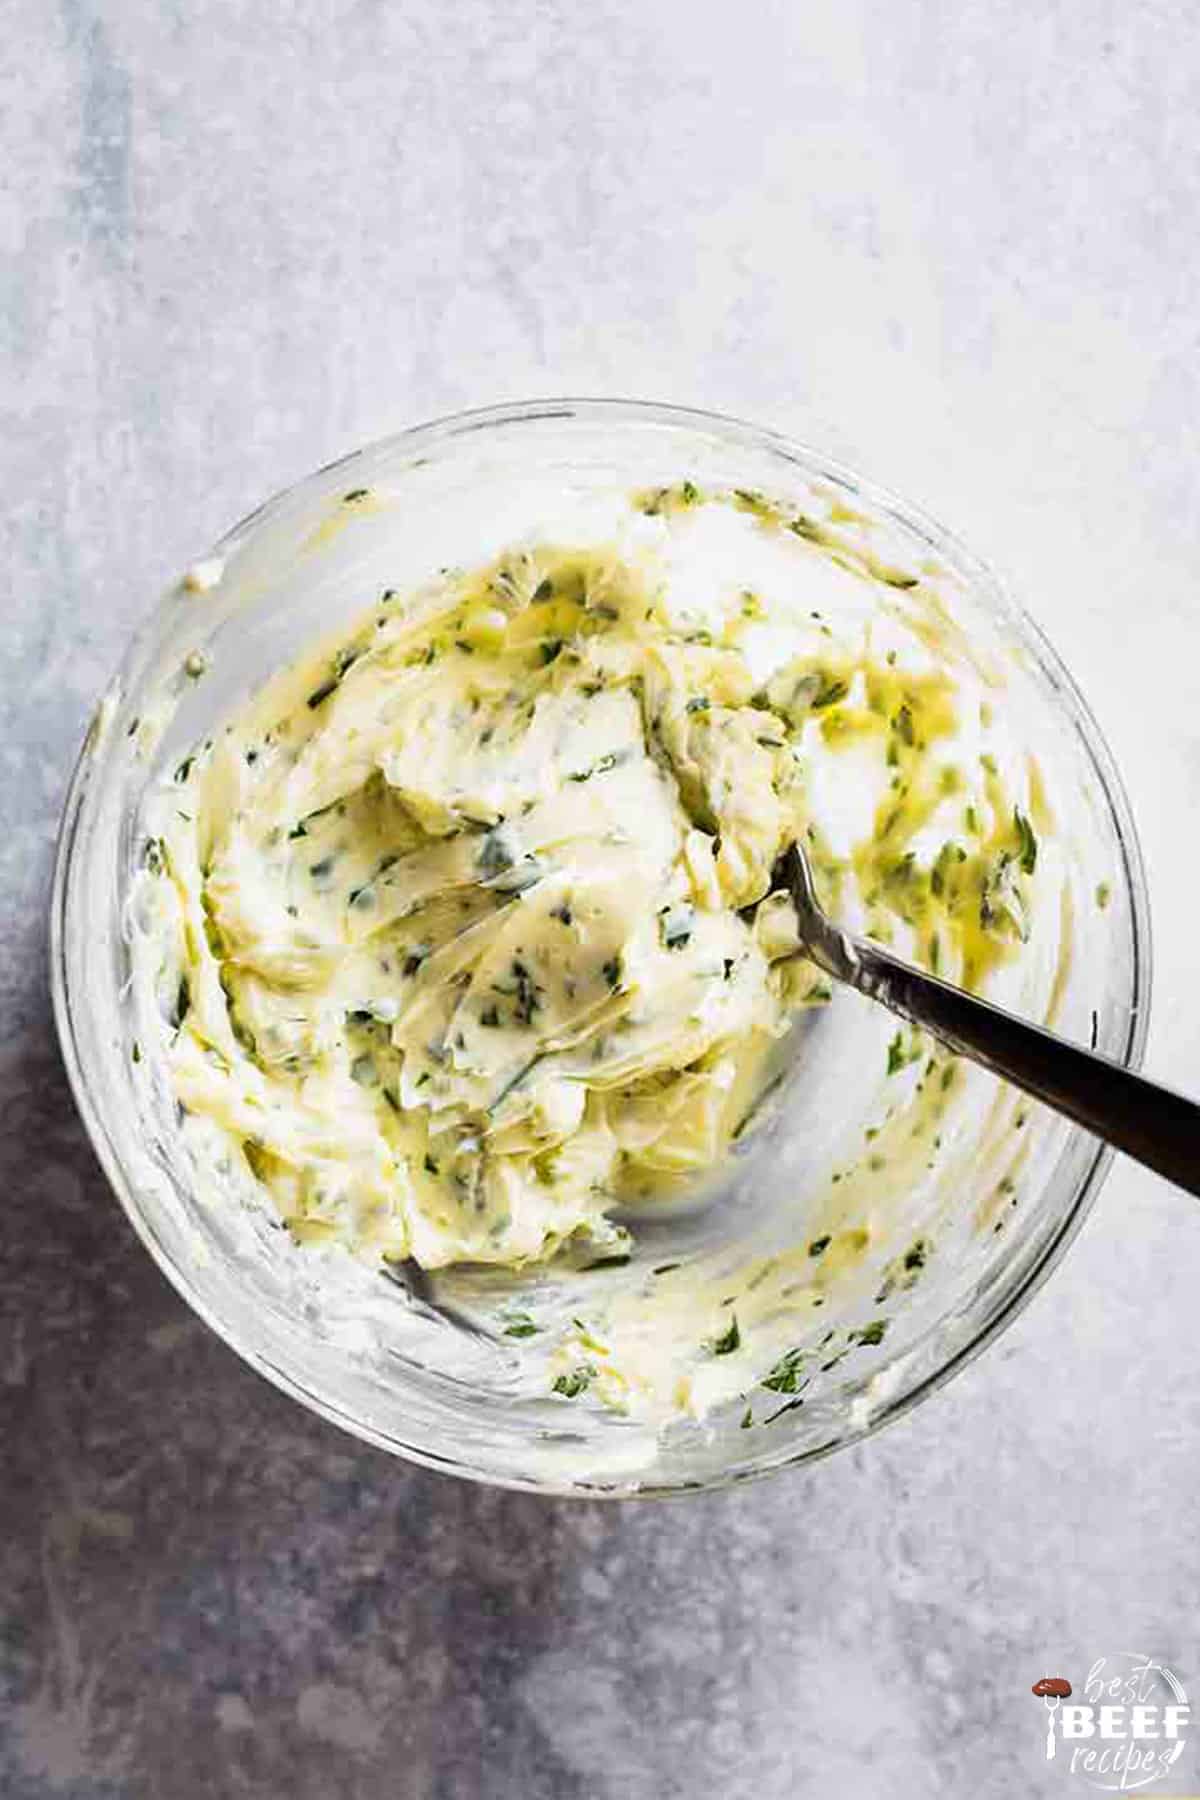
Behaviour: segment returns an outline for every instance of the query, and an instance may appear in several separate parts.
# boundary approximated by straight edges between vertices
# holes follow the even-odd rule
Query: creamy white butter
[[[945,668],[928,653],[937,611],[908,605],[919,574],[877,566],[822,528],[749,495],[698,493],[688,484],[632,498],[626,524],[602,544],[527,539],[480,570],[447,573],[416,595],[383,591],[355,628],[277,675],[178,767],[156,804],[133,949],[141,977],[159,991],[169,1078],[189,1118],[216,1132],[240,1178],[264,1188],[294,1239],[435,1269],[462,1263],[525,1267],[571,1251],[619,1256],[629,1240],[614,1211],[668,1201],[718,1169],[756,1121],[781,1040],[798,1008],[824,1004],[828,986],[795,952],[794,920],[771,875],[782,849],[803,834],[825,896],[860,925],[973,986],[1018,957],[1031,929],[1041,816],[1027,772],[997,767]],[[837,1232],[798,1225],[794,1250],[740,1270],[737,1296],[685,1279],[619,1298],[600,1329],[576,1318],[555,1332],[550,1377],[567,1399],[591,1388],[613,1406],[704,1412],[747,1381],[742,1349],[753,1324],[765,1373],[833,1276],[870,1247],[871,1228],[847,1221],[860,1178],[848,1171]],[[947,1108],[951,1064],[904,1032],[889,1051],[889,1073],[929,1064],[870,1158],[914,1162],[913,1140]],[[773,1391],[795,1392],[785,1365]]]

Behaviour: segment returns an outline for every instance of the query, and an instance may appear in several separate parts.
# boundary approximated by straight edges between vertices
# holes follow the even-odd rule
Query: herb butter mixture
[[[950,679],[815,631],[811,647],[762,674],[750,650],[765,613],[754,592],[734,591],[702,629],[667,602],[652,569],[618,550],[536,544],[413,595],[385,591],[354,633],[272,680],[222,733],[178,766],[147,854],[172,1081],[182,1107],[223,1129],[298,1241],[336,1240],[391,1260],[520,1264],[549,1258],[570,1242],[594,1257],[620,1253],[626,1233],[608,1217],[623,1204],[670,1192],[714,1169],[756,1111],[777,1046],[798,1008],[826,1002],[829,990],[796,951],[794,917],[772,874],[786,845],[804,835],[829,903],[852,881],[867,927],[884,939],[900,928],[927,964],[975,985],[1023,939],[1038,840],[986,766],[968,797],[949,753],[958,718]],[[805,773],[813,743],[867,746],[885,771],[885,798],[850,855],[834,855],[812,819]],[[751,495],[725,496],[759,531],[815,534]],[[641,500],[650,514],[714,503],[686,484]],[[956,828],[929,848],[920,835],[950,811]],[[902,592],[917,578],[873,569],[870,577]]]

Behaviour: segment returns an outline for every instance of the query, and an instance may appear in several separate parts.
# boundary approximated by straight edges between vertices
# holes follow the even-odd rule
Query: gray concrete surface
[[[4,579],[0,759],[0,1792],[14,1800],[511,1796],[518,1800],[1062,1795],[1085,1789],[1060,1758],[1048,1765],[1033,1679],[1141,1647],[1199,1686],[1200,1223],[1195,1204],[1128,1166],[1117,1169],[1069,1261],[999,1346],[905,1424],[808,1475],[667,1508],[558,1504],[481,1491],[393,1463],[313,1419],[264,1385],[185,1312],[131,1236],[94,1162],[60,1075],[44,980],[46,892],[63,785],[93,697],[159,585],[259,496],[376,433],[461,405],[560,390],[638,394],[727,408],[819,440],[927,504],[1002,566],[1079,675],[1124,768],[1147,852],[1158,938],[1151,1068],[1200,1091],[1195,821],[1200,803],[1200,310],[1200,41],[1187,0],[1045,0],[1005,10],[978,0],[776,0],[748,6],[629,0],[258,0],[65,0],[5,7],[0,80],[0,509]],[[1200,1790],[1195,1744],[1162,1791]]]

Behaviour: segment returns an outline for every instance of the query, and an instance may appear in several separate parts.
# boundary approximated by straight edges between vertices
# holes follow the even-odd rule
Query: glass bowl
[[[441,566],[475,563],[531,529],[548,494],[578,500],[681,481],[763,492],[811,514],[841,517],[894,566],[915,568],[969,661],[1004,672],[998,705],[1011,740],[1037,753],[1058,839],[1058,904],[1049,957],[1034,958],[1013,1003],[1131,1067],[1140,1063],[1147,1023],[1149,931],[1144,874],[1128,806],[1105,742],[1061,661],[987,568],[928,517],[810,449],[730,418],[638,402],[558,401],[501,406],[420,426],[352,454],[258,508],[160,600],[98,707],[73,777],[62,825],[52,903],[52,997],[70,1082],[101,1162],[137,1233],[188,1303],[254,1367],[307,1406],[381,1448],[463,1476],[546,1492],[661,1494],[712,1487],[827,1454],[896,1418],[946,1380],[1008,1324],[1063,1253],[1096,1193],[1110,1157],[1091,1137],[1016,1097],[980,1070],[963,1073],[964,1108],[947,1170],[914,1194],[878,1192],[872,1216],[880,1247],[869,1282],[828,1293],[827,1333],[851,1333],[856,1354],[827,1359],[798,1405],[782,1403],[745,1430],[740,1402],[666,1426],[566,1400],[529,1381],[523,1350],[495,1328],[503,1287],[471,1274],[398,1284],[349,1256],[333,1261],[295,1246],[259,1208],[201,1197],[168,1085],[154,1055],[134,1051],[155,1036],[130,980],[129,911],[143,851],[145,801],[177,760],[273,670],[335,624],[360,614],[381,585],[413,588]],[[813,1024],[773,1117],[730,1168],[716,1208],[637,1229],[634,1262],[622,1269],[526,1271],[506,1291],[574,1305],[578,1282],[595,1298],[634,1291],[665,1251],[717,1267],[781,1211],[803,1219],[877,1099],[855,1072],[875,1066],[894,1023],[854,995],[839,996]],[[883,1278],[916,1231],[938,1245],[920,1284]],[[1015,1125],[1020,1129],[1019,1182],[1007,1178]],[[884,1315],[887,1335],[854,1329]]]

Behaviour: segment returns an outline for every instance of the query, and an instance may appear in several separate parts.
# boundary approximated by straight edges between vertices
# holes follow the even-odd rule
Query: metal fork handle
[[[993,1071],[1189,1192],[1200,1195],[1200,1104],[1134,1073],[1110,1059],[1064,1039],[911,966],[870,941],[852,936],[827,921],[805,946],[813,960],[833,975],[939,1039],[948,1047]]]

